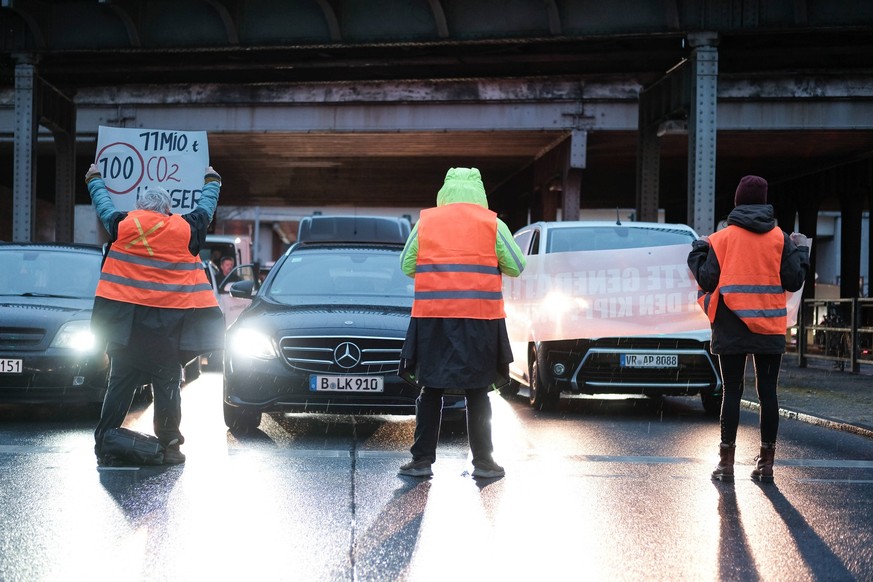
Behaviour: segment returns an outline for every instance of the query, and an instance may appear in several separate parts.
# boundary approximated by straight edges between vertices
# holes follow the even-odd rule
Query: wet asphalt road
[[[413,418],[312,415],[266,418],[256,434],[238,437],[227,432],[221,419],[220,376],[207,373],[183,390],[186,466],[159,468],[97,470],[92,453],[93,416],[80,412],[0,408],[0,581],[69,580],[509,580],[844,580],[873,578],[873,440],[782,419],[775,485],[761,486],[748,479],[757,443],[757,415],[743,410],[738,449],[738,481],[733,485],[710,482],[718,440],[718,422],[704,417],[698,399],[564,401],[559,413],[535,413],[520,396],[512,401],[493,398],[495,457],[508,469],[505,479],[477,482],[471,478],[464,433],[444,434],[431,481],[396,476],[397,467],[407,460],[414,427]],[[152,410],[147,407],[131,416],[131,427],[149,432]]]

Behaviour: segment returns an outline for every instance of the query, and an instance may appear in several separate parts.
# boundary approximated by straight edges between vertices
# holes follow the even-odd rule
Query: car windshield
[[[10,248],[0,250],[0,296],[45,296],[79,298],[93,298],[100,274],[101,255],[97,253],[74,252],[49,249],[32,249]]]
[[[412,299],[413,280],[400,272],[399,251],[379,249],[360,249],[331,248],[322,250],[302,250],[292,254],[279,266],[267,291],[270,297],[277,301],[290,304],[301,303],[310,303],[315,299],[331,301],[338,297],[391,297]]]
[[[641,248],[673,245],[680,244],[690,244],[695,238],[693,234],[686,230],[667,227],[661,228],[631,227],[616,225],[608,226],[586,226],[549,229],[547,253]]]

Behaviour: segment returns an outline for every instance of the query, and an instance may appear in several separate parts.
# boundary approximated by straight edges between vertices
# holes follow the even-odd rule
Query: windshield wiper
[[[32,297],[55,298],[61,298],[80,299],[85,297],[68,295],[45,293],[30,292],[26,292],[16,295],[11,295],[14,296]]]

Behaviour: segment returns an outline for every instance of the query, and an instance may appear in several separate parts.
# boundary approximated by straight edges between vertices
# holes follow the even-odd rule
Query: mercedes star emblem
[[[351,342],[343,342],[336,347],[333,353],[335,362],[341,367],[345,369],[350,369],[356,366],[361,361],[361,350],[357,345]]]

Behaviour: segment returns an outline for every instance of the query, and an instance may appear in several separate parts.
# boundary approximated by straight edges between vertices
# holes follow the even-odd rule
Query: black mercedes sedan
[[[260,288],[254,294],[251,280],[233,284],[231,294],[253,296],[253,302],[227,331],[224,379],[224,418],[229,429],[246,430],[259,426],[263,412],[314,412],[366,414],[413,414],[419,390],[399,377],[400,354],[410,318],[414,282],[400,271],[401,242],[358,241],[348,244],[334,240],[298,242],[278,260]],[[445,397],[444,409],[463,411],[464,397]]]
[[[100,274],[102,252],[99,246],[59,243],[0,243],[0,402],[28,404],[76,404],[101,403],[106,390],[109,367],[108,358],[91,333],[90,321],[95,291]]]

